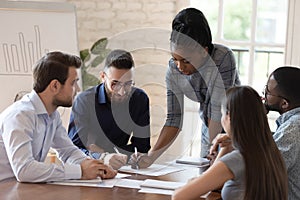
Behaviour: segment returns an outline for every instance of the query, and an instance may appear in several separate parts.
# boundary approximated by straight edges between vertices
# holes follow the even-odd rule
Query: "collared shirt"
[[[184,95],[192,100],[200,103],[200,110],[199,108],[200,117],[206,126],[208,126],[208,119],[211,119],[215,121],[220,121],[221,117],[221,101],[225,94],[225,90],[234,85],[240,85],[240,82],[236,67],[234,56],[230,49],[222,45],[214,44],[214,49],[211,55],[203,66],[199,67],[197,72],[190,75],[185,75],[180,72],[172,58],[169,62],[169,67],[166,75],[167,91],[167,98],[168,112],[165,126],[171,126],[181,128],[182,122],[184,103]]]
[[[278,127],[273,136],[274,139],[279,149],[280,150],[285,161],[286,166],[288,175],[288,179],[289,195],[288,199],[293,200],[300,199],[300,107],[291,110],[282,114],[276,121]]]
[[[35,91],[30,92],[32,93],[26,95],[20,100],[13,104],[1,113],[0,118],[0,181],[7,178],[16,177],[18,181],[25,182],[43,182],[68,179],[77,179],[81,178],[81,169],[80,164],[86,157],[72,142],[68,137],[65,128],[63,127],[59,112],[55,111],[49,116],[44,105]],[[44,163],[46,156],[51,146],[56,150],[61,160],[64,164],[62,165],[48,164]]]
[[[133,88],[129,96],[128,100],[118,104],[112,103],[108,100],[105,90],[104,84],[100,84],[81,93],[76,98],[72,109],[71,118],[69,126],[69,136],[75,145],[76,145],[86,153],[88,153],[87,147],[91,144],[95,144],[107,152],[114,153],[114,146],[122,153],[129,155],[131,155],[135,146],[139,152],[146,153],[150,148],[150,128],[149,99],[145,92],[137,88]]]

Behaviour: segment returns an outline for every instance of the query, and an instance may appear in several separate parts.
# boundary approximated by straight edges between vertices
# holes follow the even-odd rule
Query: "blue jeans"
[[[207,156],[209,154],[210,146],[209,138],[208,127],[204,124],[202,124],[201,133],[201,149],[200,156],[203,157]]]

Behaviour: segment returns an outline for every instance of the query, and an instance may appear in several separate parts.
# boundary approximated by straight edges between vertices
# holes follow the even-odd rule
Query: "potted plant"
[[[106,38],[102,38],[100,39],[94,43],[90,49],[85,49],[80,51],[80,57],[82,60],[81,72],[82,78],[82,89],[85,90],[100,83],[100,80],[97,75],[95,76],[92,69],[94,69],[99,66],[110,52],[111,50],[107,48],[108,39]]]

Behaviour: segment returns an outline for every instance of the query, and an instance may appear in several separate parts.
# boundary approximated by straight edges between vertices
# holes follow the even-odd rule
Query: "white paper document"
[[[82,180],[78,179],[78,180],[73,179],[71,180],[57,181],[49,182],[48,184],[62,185],[71,186],[81,186],[94,187],[111,188],[121,179],[116,177],[123,177],[127,176],[129,175],[121,174],[119,176],[119,172],[115,178],[111,179],[102,179],[100,178],[88,180]]]
[[[174,190],[159,189],[157,188],[143,188],[137,192],[144,193],[150,193],[157,194],[172,195],[174,191]]]
[[[113,188],[118,181],[120,179],[115,178],[113,179],[107,179],[103,180],[101,184],[99,184],[99,187],[108,188]]]
[[[144,193],[160,194],[167,195],[172,195],[174,192],[174,190],[156,189],[158,188],[143,188],[137,192]],[[210,193],[210,192],[207,193],[199,197],[206,199]]]
[[[144,187],[156,188],[163,189],[174,190],[185,185],[187,183],[183,182],[166,181],[150,179],[146,179],[141,185],[142,189]]]
[[[175,190],[176,189],[185,185],[187,183],[183,182],[164,181],[159,180],[147,179],[141,184],[141,190],[139,190],[139,192],[144,193],[151,193],[168,195],[172,195]]]
[[[100,187],[98,186],[102,183],[102,179],[100,177],[98,178],[89,180],[73,179],[68,180],[58,181],[49,182],[48,184],[64,185],[73,186],[85,186],[96,187]]]
[[[120,179],[115,185],[115,186],[120,187],[131,188],[136,189],[140,189],[141,187],[140,185],[145,181],[141,180],[127,179]]]
[[[115,178],[119,179],[127,177],[130,177],[131,175],[131,174],[117,173],[117,175],[113,178],[117,179]]]
[[[151,193],[156,194],[171,195],[173,194],[175,190],[167,189],[154,188],[146,187],[141,187],[141,189],[137,192],[144,193]],[[210,192],[207,193],[199,197],[206,199],[210,193]]]
[[[195,165],[200,166],[207,165],[209,164],[209,160],[205,158],[197,157],[191,157],[185,156],[183,157],[182,157],[176,160],[176,163],[184,164]]]
[[[153,164],[149,167],[144,169],[132,169],[130,165],[128,165],[124,166],[119,169],[120,172],[134,173],[136,174],[152,176],[160,176],[179,171],[184,170],[183,168],[176,167],[168,165]]]
[[[101,183],[102,181],[103,180],[99,177],[95,179],[85,180],[77,179],[73,179],[61,181],[61,182],[76,183]]]

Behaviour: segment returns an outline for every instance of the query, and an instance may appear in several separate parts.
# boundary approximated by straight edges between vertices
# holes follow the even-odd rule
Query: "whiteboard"
[[[79,55],[77,35],[77,27],[75,6],[69,3],[29,2],[0,2],[0,84],[1,88],[0,107],[0,113],[13,102],[17,93],[21,91],[32,91],[32,69],[35,62],[47,52],[57,50],[77,55]]]

